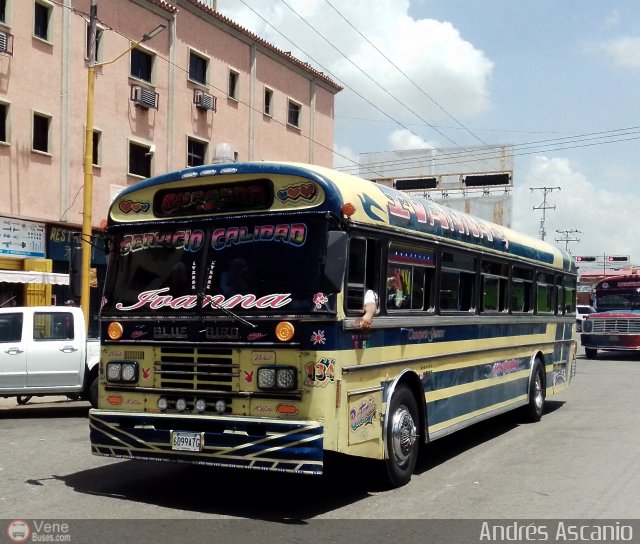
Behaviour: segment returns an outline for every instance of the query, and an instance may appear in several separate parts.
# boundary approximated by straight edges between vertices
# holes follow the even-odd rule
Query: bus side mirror
[[[329,292],[337,292],[341,291],[343,282],[346,262],[347,246],[347,233],[340,231],[328,231],[327,246],[325,255],[323,279],[323,289]]]

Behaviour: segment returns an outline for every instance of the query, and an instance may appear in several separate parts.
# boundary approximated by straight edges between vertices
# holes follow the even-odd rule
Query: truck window
[[[11,314],[3,314],[0,318],[0,342],[18,342],[22,340],[22,331],[23,317],[22,313],[13,313]]]
[[[70,340],[74,338],[74,326],[73,315],[69,312],[39,312],[34,314],[34,339],[39,340]]]

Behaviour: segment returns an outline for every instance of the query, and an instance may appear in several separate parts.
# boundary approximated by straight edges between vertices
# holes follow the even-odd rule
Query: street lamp
[[[94,89],[95,67],[114,63],[128,53],[139,44],[150,40],[165,29],[167,25],[161,24],[151,31],[143,35],[141,39],[131,44],[129,48],[110,61],[101,63],[95,63],[97,8],[97,0],[91,0],[90,13],[89,42],[89,56],[87,76],[87,100],[85,146],[85,152],[83,166],[84,178],[83,201],[82,244],[81,284],[81,306],[85,319],[85,323],[88,329],[90,317],[90,292],[89,277],[91,261],[92,235],[93,151],[94,101]]]

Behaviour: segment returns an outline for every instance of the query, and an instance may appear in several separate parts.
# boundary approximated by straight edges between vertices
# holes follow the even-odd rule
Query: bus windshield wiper
[[[214,301],[213,296],[202,293],[198,293],[198,297],[202,297],[202,303],[200,304],[201,312],[205,301],[207,301],[211,304],[212,308],[220,310],[228,316],[244,324],[253,328],[257,328],[257,325],[252,323]],[[202,313],[201,314],[201,320],[203,320]]]

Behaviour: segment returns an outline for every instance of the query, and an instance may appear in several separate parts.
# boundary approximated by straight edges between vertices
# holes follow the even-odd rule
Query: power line
[[[324,1],[372,47],[414,86],[419,91],[443,112],[472,136],[483,144],[489,145],[463,124],[441,105],[420,86],[412,79],[394,62],[388,57],[356,27],[338,10],[328,0]],[[435,125],[428,124],[431,128],[435,128]]]

